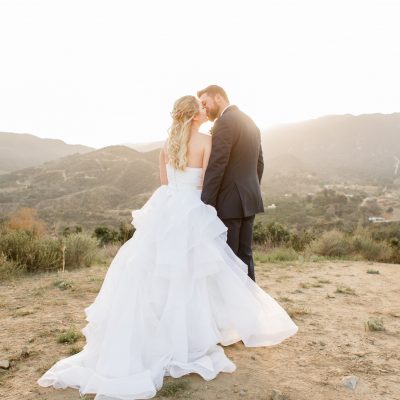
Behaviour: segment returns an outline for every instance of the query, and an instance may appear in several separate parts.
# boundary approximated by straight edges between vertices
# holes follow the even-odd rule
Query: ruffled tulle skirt
[[[86,344],[80,353],[59,361],[37,381],[41,386],[68,387],[78,388],[81,394],[96,393],[96,400],[127,400],[151,398],[162,385],[164,376],[178,377],[195,372],[207,380],[214,379],[219,372],[233,372],[236,367],[225,355],[222,347],[217,344],[228,345],[240,340],[249,347],[274,345],[295,334],[298,328],[279,304],[247,276],[247,267],[232,251],[226,243],[227,228],[217,216],[215,209],[200,200],[200,190],[180,190],[164,185],[157,189],[142,209],[133,211],[133,225],[137,228],[134,236],[123,245],[111,263],[100,291],[95,300],[85,311],[87,324],[82,330],[86,338]]]

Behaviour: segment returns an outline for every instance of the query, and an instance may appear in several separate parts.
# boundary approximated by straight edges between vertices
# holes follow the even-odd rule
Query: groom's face
[[[219,106],[216,102],[214,96],[211,96],[206,93],[204,93],[200,98],[200,100],[203,106],[206,110],[208,119],[213,122],[219,115]]]

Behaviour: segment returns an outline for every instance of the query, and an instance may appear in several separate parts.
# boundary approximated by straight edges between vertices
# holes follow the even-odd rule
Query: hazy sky
[[[165,139],[170,121],[170,112],[175,99],[211,84],[223,85],[233,102],[251,116],[262,129],[276,124],[308,119],[328,114],[392,113],[400,111],[400,1],[376,0],[247,0],[243,1],[227,0],[161,0],[157,1],[111,0],[0,0],[0,131],[31,133],[41,137],[59,138],[69,143],[79,143],[96,147],[127,142],[139,142]]]

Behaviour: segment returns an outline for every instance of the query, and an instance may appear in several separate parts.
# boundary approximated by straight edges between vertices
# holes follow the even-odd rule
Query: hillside
[[[20,134],[4,132],[0,132],[0,174],[42,164],[47,161],[53,160],[76,153],[85,153],[93,150],[92,148],[81,145],[75,145],[67,144],[61,140],[51,139],[45,139],[29,134]]]
[[[400,167],[396,161],[400,156],[400,113],[390,115],[376,114],[356,116],[329,116],[300,123],[281,126],[270,130],[263,135],[263,143],[265,166],[262,188],[265,201],[269,204],[292,195],[306,196],[317,193],[329,186],[351,196],[384,196],[398,199],[400,192]],[[77,224],[89,228],[102,224],[117,226],[121,220],[128,221],[132,209],[140,208],[159,184],[158,163],[159,148],[146,152],[140,152],[125,146],[111,146],[99,150],[73,155],[32,167],[0,175],[0,214],[6,215],[20,207],[36,207],[40,216],[49,224],[59,226]],[[383,208],[394,207],[394,216],[398,211],[397,199],[394,204],[388,204]],[[304,210],[300,209],[295,212],[297,218],[304,214]]]
[[[147,152],[159,149],[163,146],[164,141],[155,141],[157,142],[153,142],[127,143],[123,143],[123,145],[134,149],[135,150],[142,152]]]
[[[114,225],[120,220],[126,220],[129,216],[132,209],[141,206],[159,182],[158,162],[158,152],[142,153],[123,146],[113,146],[83,154],[72,155],[58,160],[45,163],[40,166],[21,170],[0,176],[0,211],[6,214],[21,207],[33,207],[38,209],[40,217],[52,225],[76,224],[91,227],[102,223]]]

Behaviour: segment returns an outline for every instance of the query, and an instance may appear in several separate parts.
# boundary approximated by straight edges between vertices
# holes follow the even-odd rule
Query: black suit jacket
[[[264,211],[263,203],[260,188],[260,184],[264,168],[260,131],[251,118],[239,110],[237,106],[228,107],[219,119],[215,122],[212,137],[212,148],[208,166],[205,173],[201,198],[204,203],[214,206],[220,218],[241,218],[253,215]]]

